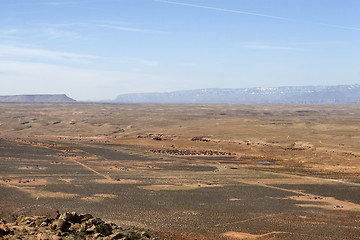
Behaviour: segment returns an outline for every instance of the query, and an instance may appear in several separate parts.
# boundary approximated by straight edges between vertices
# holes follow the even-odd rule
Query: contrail
[[[322,26],[325,26],[335,28],[341,29],[350,30],[360,31],[360,28],[358,27],[352,27],[337,25],[330,24],[318,23],[314,23]]]
[[[187,3],[179,2],[164,0],[153,0],[154,2],[158,2],[176,5],[186,6],[195,8],[199,8],[218,11],[233,13],[239,14],[256,16],[260,17],[284,20],[301,23],[314,24],[312,25],[325,26],[340,29],[350,30],[355,31],[360,31],[360,27],[351,27],[338,25],[328,24],[316,22],[310,22],[293,19],[291,19],[283,17],[276,16],[263,14],[252,12],[241,11],[229,9],[213,7],[201,5],[191,4]]]
[[[212,7],[200,5],[190,4],[186,3],[178,2],[163,0],[153,0],[156,2],[160,2],[170,4],[186,6],[190,7],[206,9],[218,11],[234,13],[248,15],[256,16],[261,17],[276,19],[284,20],[288,20],[287,18],[283,18],[283,17],[269,15],[251,12],[241,11],[228,9]]]

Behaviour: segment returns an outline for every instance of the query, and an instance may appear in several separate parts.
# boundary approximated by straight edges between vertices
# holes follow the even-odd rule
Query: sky
[[[65,94],[77,100],[86,101],[113,100],[121,93],[161,92],[207,88],[234,88],[356,84],[360,84],[360,0],[354,0],[88,0],[0,0],[0,95],[33,94]]]

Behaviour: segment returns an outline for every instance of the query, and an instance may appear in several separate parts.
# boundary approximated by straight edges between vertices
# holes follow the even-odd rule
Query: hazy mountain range
[[[119,95],[115,100],[115,102],[126,103],[238,103],[261,104],[311,104],[360,103],[360,85],[357,84],[353,85],[325,86],[310,86],[288,87],[256,88],[222,89],[216,88],[180,91],[160,93],[148,93],[126,94]]]
[[[142,93],[124,94],[120,95],[114,100],[106,102],[127,103],[232,103],[255,104],[343,104],[360,103],[360,84],[353,85],[321,86],[278,87],[266,88],[249,88],[227,89],[216,88],[192,90],[179,91],[160,93]],[[0,96],[0,102],[21,103],[73,103],[77,101],[64,94],[41,94],[37,95],[22,95]]]
[[[4,96],[0,96],[0,102],[24,103],[68,103],[75,102],[77,101],[71,98],[70,98],[64,94],[52,94],[54,95],[46,94],[42,94],[38,95],[16,95]]]

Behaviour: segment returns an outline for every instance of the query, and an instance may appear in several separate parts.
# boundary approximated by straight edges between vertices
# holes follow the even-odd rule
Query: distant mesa
[[[216,88],[180,91],[161,93],[149,93],[127,94],[119,95],[115,100],[115,102],[127,103],[232,103],[255,104],[345,104],[360,103],[360,85],[356,84],[354,85],[320,86],[279,87],[265,88],[249,88],[227,89],[222,89]]]
[[[71,98],[70,98],[64,94],[52,94],[54,95],[48,94],[42,94],[38,95],[16,95],[4,96],[0,96],[0,102],[17,103],[72,103],[77,101]]]

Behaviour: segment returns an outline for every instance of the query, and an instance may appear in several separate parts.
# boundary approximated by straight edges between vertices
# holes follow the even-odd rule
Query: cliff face
[[[51,94],[48,94],[44,95],[18,95],[4,96],[0,96],[0,102],[4,102],[25,103],[68,103],[75,102],[77,101],[71,98],[70,98],[64,94],[57,94],[49,95]]]
[[[116,102],[131,103],[243,103],[266,104],[317,104],[360,103],[360,85],[320,86],[281,87],[267,88],[250,88],[228,89],[217,89],[219,88],[181,91],[162,93],[150,93],[128,94],[124,94],[117,97]]]

